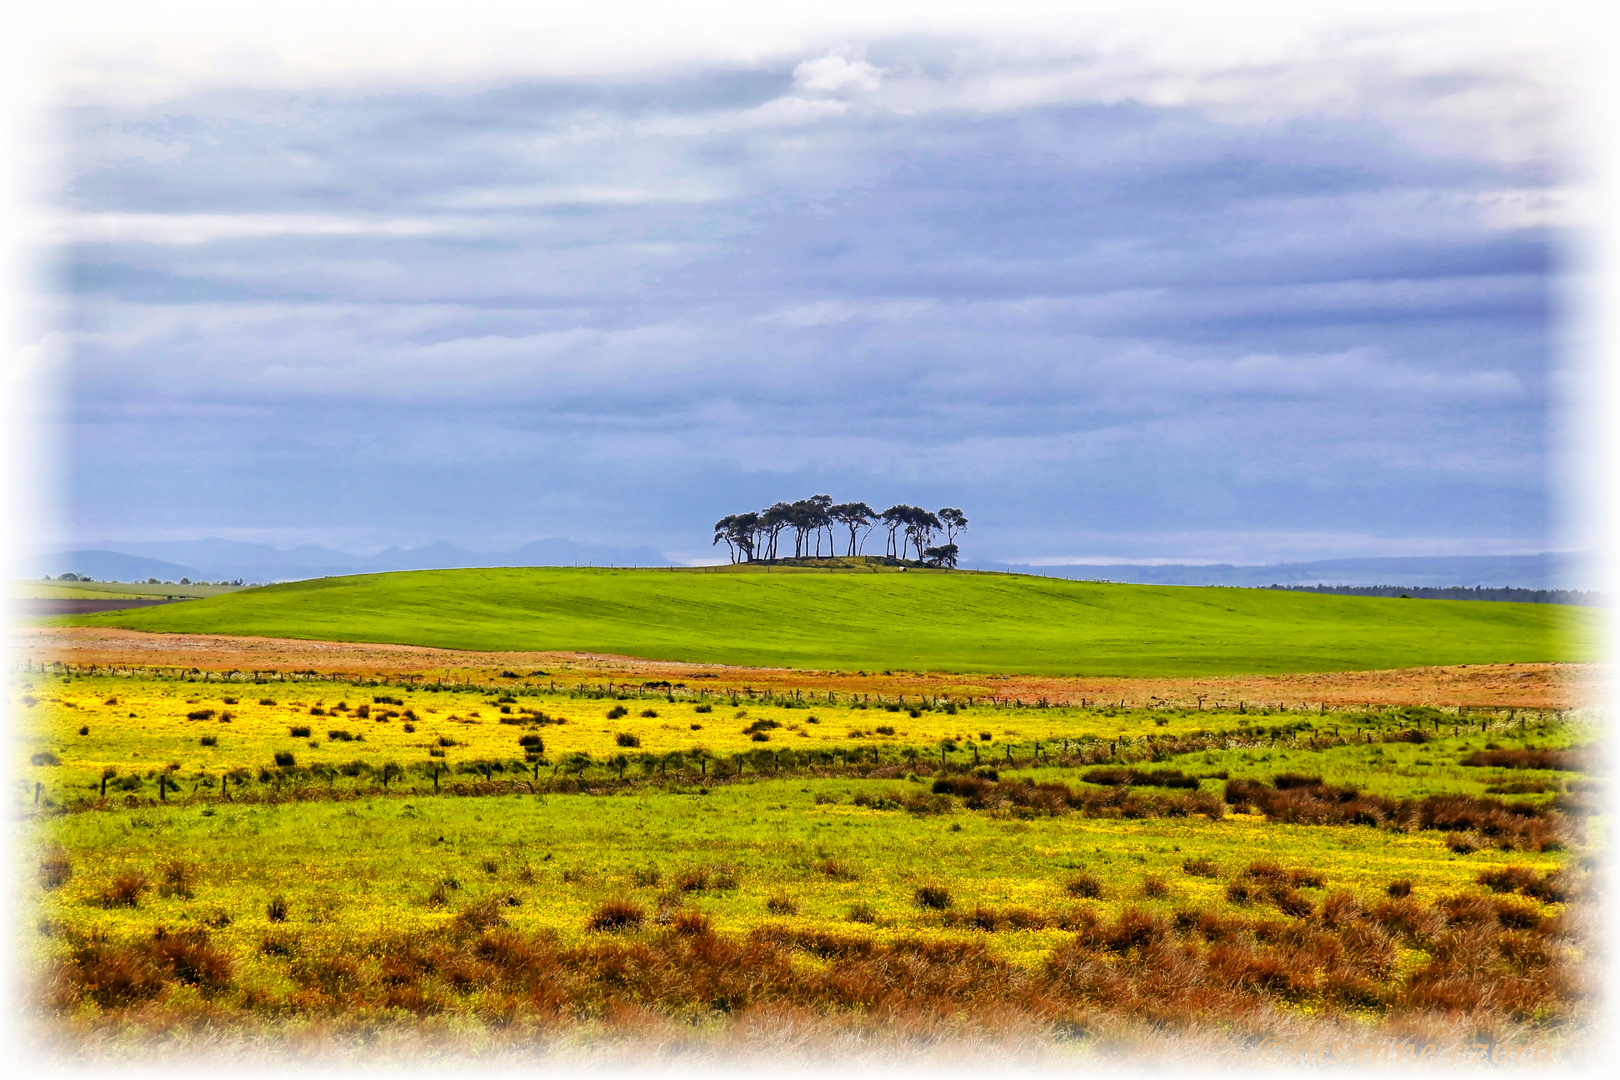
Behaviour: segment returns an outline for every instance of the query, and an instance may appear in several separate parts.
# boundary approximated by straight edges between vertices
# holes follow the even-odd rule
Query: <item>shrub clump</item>
[[[1461,760],[1460,764],[1467,767],[1484,767],[1565,771],[1577,771],[1582,769],[1586,755],[1583,748],[1572,748],[1565,750],[1537,749],[1491,749],[1473,752]]]
[[[61,887],[71,878],[73,870],[71,859],[63,852],[52,852],[42,859],[39,865],[39,879],[42,890],[52,891]]]
[[[831,880],[842,881],[855,881],[858,875],[854,868],[849,864],[833,858],[829,857],[816,864],[815,869]]]
[[[645,911],[633,902],[626,899],[611,899],[601,904],[592,914],[587,923],[588,930],[614,932],[639,929],[645,921]]]
[[[1070,878],[1065,884],[1065,890],[1068,894],[1077,898],[1094,899],[1101,896],[1103,889],[1103,883],[1096,877],[1084,871]]]
[[[103,907],[109,908],[126,907],[137,907],[143,894],[151,887],[146,874],[138,869],[130,869],[122,872],[98,893],[95,899]]]
[[[1486,837],[1504,849],[1559,850],[1572,829],[1568,820],[1554,808],[1527,802],[1507,803],[1498,799],[1457,794],[1434,795],[1419,799],[1396,799],[1315,782],[1317,778],[1285,775],[1277,778],[1292,786],[1278,788],[1255,780],[1233,779],[1226,781],[1224,799],[1236,810],[1257,809],[1270,820],[1296,824],[1359,824],[1407,829],[1427,829]]]

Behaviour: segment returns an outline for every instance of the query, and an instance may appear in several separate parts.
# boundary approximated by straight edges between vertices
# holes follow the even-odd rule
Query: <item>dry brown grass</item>
[[[597,908],[587,921],[588,928],[597,931],[622,931],[638,929],[646,921],[646,915],[643,909],[632,901],[620,898],[607,900]]]
[[[41,888],[48,892],[59,888],[72,878],[73,868],[71,860],[64,852],[55,851],[47,854],[40,861],[38,871]]]
[[[1461,760],[1462,766],[1569,771],[1582,770],[1590,767],[1591,748],[1573,747],[1565,750],[1527,748],[1495,749],[1474,752]]]
[[[96,894],[95,900],[100,906],[108,908],[125,907],[138,907],[142,896],[151,886],[145,874],[137,869],[130,869],[122,872]]]
[[[1514,894],[1459,894],[1425,905],[1408,896],[1366,908],[1353,895],[1338,891],[1303,914],[1232,915],[1186,907],[1169,916],[1129,906],[1110,919],[1086,905],[1044,914],[1015,909],[941,913],[946,925],[993,932],[1061,925],[1071,936],[1034,967],[1008,962],[985,939],[885,938],[766,925],[738,938],[719,935],[701,911],[678,907],[652,925],[630,900],[609,901],[592,916],[591,927],[614,934],[570,946],[551,933],[520,933],[505,925],[494,899],[467,907],[435,933],[376,937],[324,953],[290,935],[266,939],[261,951],[280,965],[282,989],[236,985],[231,960],[197,929],[119,943],[90,937],[71,940],[50,981],[49,1000],[61,1016],[93,1004],[98,1023],[164,1027],[188,1016],[227,1026],[259,1018],[329,1020],[373,1014],[401,1017],[482,1016],[504,1029],[563,1031],[588,1022],[631,1026],[718,1020],[728,1027],[763,1009],[895,1024],[995,1021],[1068,1038],[1122,1024],[1146,1024],[1172,1034],[1216,1027],[1258,1033],[1300,1005],[1318,1017],[1352,1013],[1410,1025],[1465,1022],[1474,1028],[1551,1027],[1580,1019],[1594,989],[1593,973],[1580,963],[1585,917],[1573,906],[1560,912]],[[1421,949],[1425,958],[1415,969],[1396,963],[1400,946]],[[1287,882],[1286,874],[1249,879]]]
[[[1508,803],[1498,799],[1457,794],[1436,795],[1418,799],[1396,799],[1323,784],[1316,778],[1283,775],[1275,787],[1256,780],[1233,779],[1226,782],[1224,800],[1236,810],[1256,809],[1271,820],[1294,824],[1358,824],[1444,831],[1456,837],[1457,845],[1492,846],[1508,850],[1561,850],[1579,833],[1581,822],[1548,806],[1525,802]]]

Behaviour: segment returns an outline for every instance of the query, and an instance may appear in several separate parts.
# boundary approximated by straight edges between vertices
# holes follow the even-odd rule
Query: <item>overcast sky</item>
[[[1572,182],[1546,56],[1415,48],[1407,36],[1327,34],[1236,59],[1188,38],[1181,49],[890,27],[735,55],[695,48],[581,70],[541,61],[451,78],[226,79],[80,94],[60,111],[69,156],[54,247],[71,354],[67,531],[72,540],[225,537],[361,549],[447,540],[488,551],[543,537],[656,546],[678,560],[710,558],[710,526],[720,515],[810,495],[966,510],[965,561],[1258,561],[1352,555],[1483,554],[1547,549],[1560,365],[1554,324],[1564,194]]]

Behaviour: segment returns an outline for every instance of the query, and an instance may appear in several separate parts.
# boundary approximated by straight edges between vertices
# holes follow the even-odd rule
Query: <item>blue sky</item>
[[[1533,108],[1502,122],[1496,102],[1525,98],[1526,72],[1488,63],[1402,75],[1375,49],[1352,62],[1359,90],[1329,106],[1284,77],[1223,97],[1098,88],[1103,62],[1083,51],[996,50],[978,38],[896,34],[727,63],[704,59],[580,75],[516,74],[452,82],[200,87],[137,101],[80,102],[64,112],[72,163],[59,191],[76,239],[57,252],[72,337],[67,530],[72,540],[225,537],[361,549],[444,540],[489,551],[548,535],[708,558],[710,524],[723,514],[813,494],[966,509],[968,561],[1222,561],[1539,551],[1552,543],[1559,238],[1542,211],[1571,179]]]

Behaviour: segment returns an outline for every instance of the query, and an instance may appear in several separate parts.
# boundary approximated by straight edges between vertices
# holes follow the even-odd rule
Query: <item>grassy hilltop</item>
[[[293,582],[169,606],[69,618],[70,624],[168,632],[231,634],[491,650],[574,650],[683,661],[814,668],[936,670],[1128,676],[1354,670],[1468,663],[1582,660],[1596,652],[1599,612],[1555,605],[1404,600],[1229,589],[1098,584],[1032,576],[946,572],[878,573],[852,568],[823,572],[723,572],[558,568],[504,568],[406,572]]]

